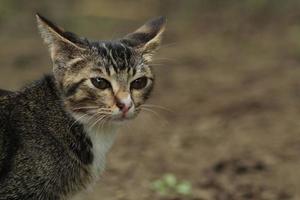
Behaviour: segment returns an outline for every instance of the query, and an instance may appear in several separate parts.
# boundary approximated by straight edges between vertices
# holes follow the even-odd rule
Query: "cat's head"
[[[135,31],[120,39],[109,41],[92,41],[77,36],[73,33],[65,31],[40,15],[36,15],[37,19],[38,27],[43,39],[48,46],[53,64],[53,71],[58,87],[62,94],[65,107],[76,119],[84,123],[89,123],[96,124],[104,120],[119,121],[135,117],[139,111],[141,106],[149,96],[152,90],[154,82],[154,76],[151,69],[150,62],[154,53],[158,49],[165,26],[166,20],[162,17],[150,21],[145,24]]]

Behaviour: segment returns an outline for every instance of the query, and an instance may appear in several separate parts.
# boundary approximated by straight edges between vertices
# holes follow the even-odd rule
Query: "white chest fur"
[[[88,127],[85,127],[85,130],[88,136],[90,137],[92,144],[93,161],[91,165],[90,166],[91,173],[93,177],[92,183],[91,181],[89,185],[85,186],[87,190],[84,190],[74,195],[69,198],[71,200],[81,200],[85,199],[86,193],[88,190],[92,190],[94,185],[97,181],[104,170],[105,168],[106,155],[113,143],[115,139],[117,132],[116,127],[106,127],[102,129],[95,129],[97,128],[92,129]]]
[[[107,127],[103,129],[91,129],[87,127],[86,131],[91,140],[92,144],[93,161],[91,165],[91,170],[92,174],[96,180],[95,181],[99,178],[100,175],[103,171],[105,167],[106,155],[113,143],[115,139],[116,135],[116,127]]]

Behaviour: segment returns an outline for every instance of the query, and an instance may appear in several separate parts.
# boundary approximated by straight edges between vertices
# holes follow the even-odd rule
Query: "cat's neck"
[[[96,127],[92,128],[88,126],[85,126],[85,131],[90,139],[91,139],[92,145],[92,151],[94,159],[91,165],[92,174],[96,179],[96,181],[99,177],[99,176],[103,171],[105,167],[106,154],[107,154],[112,145],[115,140],[117,134],[118,126],[114,125],[105,125],[100,128]]]

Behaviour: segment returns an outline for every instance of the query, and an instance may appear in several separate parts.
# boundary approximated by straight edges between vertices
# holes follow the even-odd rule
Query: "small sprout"
[[[177,192],[182,195],[190,195],[191,193],[191,184],[189,182],[185,181],[184,181],[180,183],[176,186],[176,188]]]
[[[157,191],[158,191],[159,194],[163,196],[167,194],[167,187],[165,183],[161,180],[156,180],[153,184],[153,188]]]
[[[176,177],[172,174],[166,174],[163,179],[164,179],[164,180],[167,185],[167,186],[171,187],[175,187],[177,183],[177,181]]]
[[[169,196],[178,195],[187,196],[191,195],[192,190],[192,186],[190,182],[177,180],[176,176],[172,174],[166,174],[160,179],[153,182],[152,187],[156,192],[163,196]]]
[[[163,181],[161,180],[157,180],[153,182],[153,188],[158,189],[162,188],[163,187],[164,187]]]

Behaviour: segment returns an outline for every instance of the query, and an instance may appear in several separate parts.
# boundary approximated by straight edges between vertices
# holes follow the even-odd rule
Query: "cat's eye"
[[[139,78],[131,82],[130,88],[132,89],[139,90],[145,88],[148,82],[148,78],[146,77],[143,77]]]
[[[110,88],[111,86],[109,81],[103,78],[97,77],[95,78],[91,78],[91,81],[93,85],[97,88],[102,90]]]

